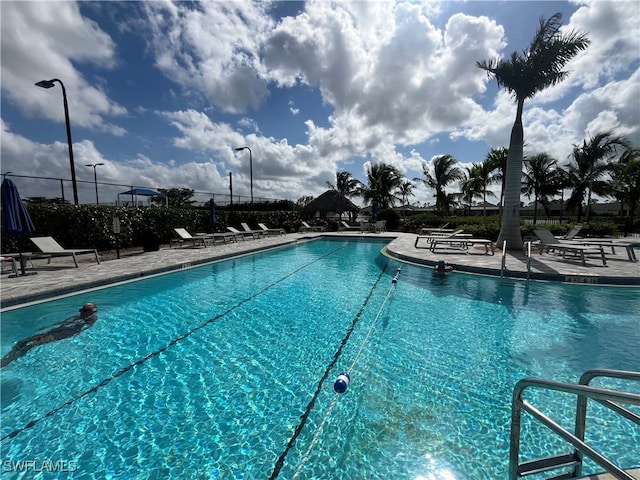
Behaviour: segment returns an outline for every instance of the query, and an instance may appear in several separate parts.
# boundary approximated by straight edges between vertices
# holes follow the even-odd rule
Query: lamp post
[[[85,166],[92,167],[93,167],[94,171],[94,179],[96,198],[96,205],[99,205],[98,190],[97,179],[97,175],[96,170],[97,166],[102,166],[105,164],[103,163],[97,163],[93,164],[85,164]]]
[[[78,196],[74,160],[70,125],[68,105],[65,87],[62,81],[54,78],[55,79],[39,81],[34,85],[48,89],[53,87],[56,82],[60,83],[62,89],[64,110],[65,116],[68,147],[71,172],[73,192],[74,196],[74,204],[78,206]]]
[[[252,163],[252,153],[251,149],[247,146],[243,146],[245,147],[239,147],[234,149],[237,151],[248,150],[250,155],[250,183],[251,199],[251,203],[253,203],[253,184]]]

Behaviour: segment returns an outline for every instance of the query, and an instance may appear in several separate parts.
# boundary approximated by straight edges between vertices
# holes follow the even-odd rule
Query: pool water
[[[211,264],[2,313],[2,356],[17,342],[73,314],[86,301],[98,304],[98,322],[76,337],[40,346],[1,370],[2,418],[2,478],[253,479],[501,479],[507,476],[511,398],[514,384],[527,375],[576,383],[582,372],[593,367],[640,371],[639,289],[541,283],[502,286],[497,279],[452,272],[444,282],[432,280],[430,269],[398,263],[379,254],[384,243],[372,241],[320,240]],[[640,465],[640,431],[601,414],[587,425],[588,437],[623,466]],[[535,425],[525,421],[523,455],[555,454],[563,445]],[[573,401],[540,394],[537,399],[552,408],[556,420],[571,427]],[[352,378],[346,393],[337,396],[332,387],[337,376],[346,370]],[[15,471],[27,461],[33,461],[28,472]],[[399,267],[398,283],[391,283]]]

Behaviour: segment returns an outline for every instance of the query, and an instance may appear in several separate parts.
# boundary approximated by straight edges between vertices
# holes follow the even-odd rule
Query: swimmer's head
[[[95,304],[91,303],[85,303],[78,311],[82,314],[89,315],[94,313],[97,312],[97,307]]]

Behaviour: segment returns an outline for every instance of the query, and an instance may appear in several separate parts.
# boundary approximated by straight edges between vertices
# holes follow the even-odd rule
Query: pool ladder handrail
[[[640,372],[636,372],[604,369],[594,369],[583,372],[578,385],[533,378],[522,379],[515,385],[512,403],[512,411],[509,464],[509,480],[514,480],[525,476],[561,468],[573,467],[572,471],[552,478],[557,479],[574,479],[582,476],[583,457],[586,456],[609,473],[622,480],[635,480],[632,476],[591,447],[585,441],[587,401],[592,399],[625,418],[640,426],[640,416],[618,403],[640,405],[640,395],[632,393],[589,386],[591,380],[597,377],[613,378],[640,382]],[[573,452],[519,463],[520,438],[522,410],[526,411],[536,419],[574,447]],[[524,392],[532,387],[577,395],[575,429],[573,434],[562,427],[523,398]]]
[[[531,275],[531,243],[532,242],[528,241],[524,244],[525,248],[525,252],[527,259],[526,265],[527,269],[526,280],[528,285]],[[502,283],[504,281],[506,266],[507,242],[508,241],[504,240],[502,249],[501,270],[500,276]]]

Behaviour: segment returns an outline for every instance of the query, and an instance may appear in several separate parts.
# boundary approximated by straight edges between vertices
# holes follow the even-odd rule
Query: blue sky
[[[422,176],[422,165],[430,167],[434,155],[452,154],[463,166],[483,160],[490,148],[507,146],[515,111],[514,101],[477,67],[475,62],[526,49],[541,18],[561,11],[566,28],[586,31],[593,45],[568,65],[570,75],[565,82],[541,93],[524,105],[526,154],[546,152],[566,164],[573,145],[599,132],[611,130],[640,146],[640,15],[637,1],[597,1],[335,2],[314,2],[1,2],[2,173],[70,179],[70,172],[60,85],[48,90],[33,86],[38,80],[58,78],[64,82],[68,96],[80,203],[94,202],[93,169],[84,164],[105,163],[97,168],[98,182],[159,188],[192,188],[198,193],[194,199],[205,202],[213,192],[222,200],[229,191],[229,171],[233,174],[234,195],[250,195],[248,151],[236,152],[235,147],[250,146],[253,159],[253,185],[255,198],[291,199],[323,193],[338,171],[346,170],[364,182],[367,164],[383,161],[394,165],[410,179]],[[60,197],[60,182],[14,178],[23,196]],[[415,204],[434,203],[433,192],[419,185],[410,201]],[[114,202],[122,187],[99,185],[101,203]],[[64,182],[66,199],[72,199],[70,182]]]

